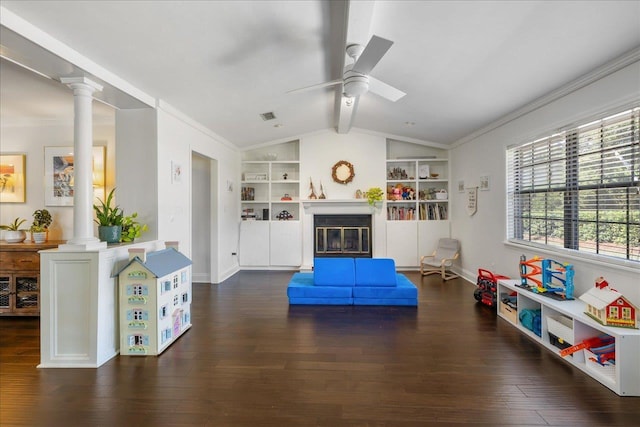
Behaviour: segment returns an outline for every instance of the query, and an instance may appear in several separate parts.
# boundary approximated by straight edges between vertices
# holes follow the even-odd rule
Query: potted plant
[[[98,232],[100,240],[109,243],[116,243],[120,242],[122,229],[123,211],[117,206],[112,206],[113,199],[115,188],[110,191],[105,202],[104,200],[98,199],[99,203],[92,206],[96,214],[96,219],[94,220],[98,225]]]
[[[122,217],[122,227],[121,242],[133,242],[136,238],[140,237],[142,233],[148,230],[147,224],[140,224],[137,219],[138,214],[135,212],[130,215]]]
[[[52,222],[52,217],[47,209],[41,209],[34,211],[33,216],[34,219],[30,228],[32,239],[35,243],[42,243],[46,241],[47,237],[48,229]]]
[[[17,217],[11,224],[7,225],[0,225],[0,229],[5,231],[4,236],[5,240],[9,243],[18,243],[23,242],[26,238],[26,234],[25,230],[19,228],[27,220]]]
[[[377,187],[372,187],[366,192],[366,196],[368,201],[369,206],[375,206],[375,203],[383,200],[383,196],[384,194],[381,188]]]

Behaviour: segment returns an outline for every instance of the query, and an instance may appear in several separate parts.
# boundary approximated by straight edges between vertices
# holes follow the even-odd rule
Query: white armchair
[[[435,251],[430,255],[422,256],[420,260],[420,271],[423,276],[433,274],[440,274],[444,281],[459,277],[458,275],[450,271],[454,261],[459,257],[460,245],[458,239],[441,238]]]

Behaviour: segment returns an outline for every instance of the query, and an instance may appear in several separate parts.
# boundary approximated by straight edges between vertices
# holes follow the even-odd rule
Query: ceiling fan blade
[[[342,84],[343,80],[342,78],[335,80],[310,86],[300,88],[287,91],[286,93],[290,93],[303,92],[322,88],[336,85],[338,84]]]
[[[362,74],[368,75],[393,44],[393,42],[391,41],[374,35],[369,42],[353,66],[352,70]]]
[[[395,102],[406,95],[405,93],[379,80],[369,76],[369,91],[375,94],[385,98],[393,102]]]

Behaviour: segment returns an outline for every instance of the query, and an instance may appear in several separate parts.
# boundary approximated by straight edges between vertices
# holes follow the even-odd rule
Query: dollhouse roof
[[[148,253],[146,257],[146,262],[143,262],[139,257],[135,257],[129,261],[126,265],[121,268],[116,275],[118,275],[133,263],[138,263],[144,267],[156,277],[159,278],[166,276],[168,274],[186,267],[192,264],[191,260],[180,252],[172,248],[169,248],[158,251]]]
[[[581,300],[597,309],[603,309],[621,297],[631,305],[625,297],[619,292],[609,288],[601,288],[595,287],[590,289],[585,293],[579,297]]]

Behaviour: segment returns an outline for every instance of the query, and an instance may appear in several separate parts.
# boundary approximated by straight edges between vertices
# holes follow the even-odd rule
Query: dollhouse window
[[[181,274],[181,283],[183,283],[187,282],[187,273],[186,271],[182,271]]]
[[[188,303],[189,298],[188,297],[188,293],[183,293],[182,296],[182,303]]]
[[[133,312],[133,319],[136,320],[143,320],[143,311],[138,309],[135,309]]]
[[[628,307],[623,307],[622,310],[622,319],[626,320],[630,320],[632,319],[631,314],[632,310]]]
[[[160,309],[160,319],[161,319],[165,318],[168,314],[168,309],[167,305],[163,305]]]
[[[614,318],[618,318],[619,316],[618,307],[614,306],[611,306],[610,309],[610,317]]]
[[[131,338],[133,338],[133,345],[144,345],[144,340],[142,335],[135,335]]]
[[[133,288],[133,295],[135,295],[139,296],[143,295],[143,286],[141,285],[134,285]]]
[[[171,282],[167,280],[163,282],[163,292],[170,291],[171,289]]]
[[[173,300],[173,304],[174,306],[178,305],[179,301],[179,299],[178,295],[174,295]]]
[[[175,275],[173,277],[173,287],[174,289],[178,288],[179,283],[178,281],[178,277],[179,276]]]

